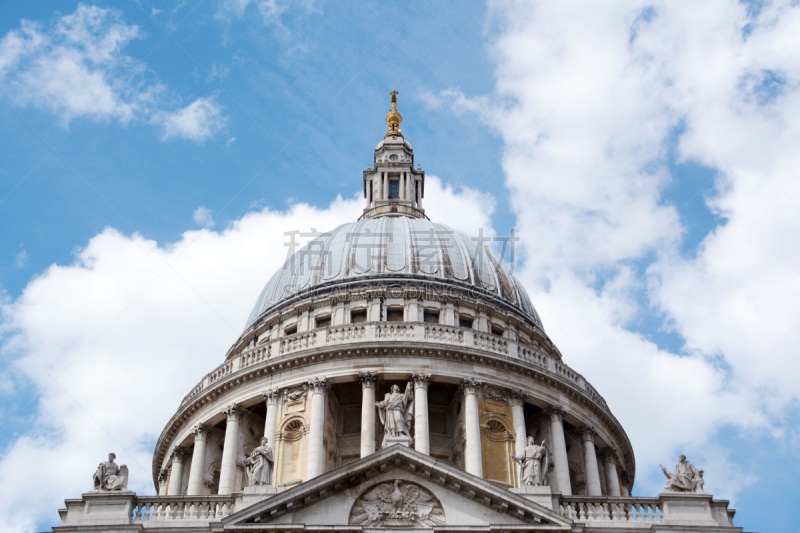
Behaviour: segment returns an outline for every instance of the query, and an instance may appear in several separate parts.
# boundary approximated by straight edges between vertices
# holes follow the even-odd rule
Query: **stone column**
[[[180,495],[183,472],[183,461],[187,454],[186,450],[181,447],[175,447],[172,451],[172,465],[170,475],[168,490],[168,495]]]
[[[388,172],[384,172],[382,173],[383,179],[383,200],[388,200],[389,198],[388,176]]]
[[[564,410],[559,406],[554,406],[546,411],[550,418],[550,423],[551,443],[553,448],[554,462],[554,470],[557,486],[557,490],[563,495],[572,495],[568,463],[566,444],[563,429],[563,418]]]
[[[616,450],[612,448],[608,448],[603,452],[604,467],[606,478],[607,495],[611,497],[617,497],[621,496],[619,480],[617,471],[616,456]]]
[[[311,401],[310,428],[309,433],[308,461],[307,466],[307,481],[323,473],[325,456],[324,443],[325,407],[325,394],[327,390],[327,381],[323,378],[316,378],[308,382]]]
[[[584,449],[585,472],[587,488],[587,492],[589,496],[602,496],[602,491],[601,487],[595,447],[594,442],[594,438],[597,433],[593,428],[587,426],[581,430],[581,435]]]
[[[158,496],[166,496],[168,493],[168,487],[169,469],[164,469],[160,471],[158,479]]]
[[[278,405],[280,394],[280,389],[270,389],[263,393],[263,397],[266,402],[266,409],[264,435],[268,440],[271,447],[272,446],[274,454],[277,452],[274,445],[275,435],[277,424]]]
[[[630,479],[627,474],[626,470],[617,470],[618,478],[620,486],[620,493],[622,497],[630,497],[630,493],[628,488],[630,485]]]
[[[192,432],[194,436],[194,448],[192,456],[192,461],[190,469],[187,491],[186,495],[200,495],[202,491],[205,470],[206,448],[208,432],[207,428],[203,426],[197,426]]]
[[[412,379],[414,383],[414,445],[416,450],[430,456],[429,416],[427,393],[431,375],[422,373],[412,373]]]
[[[525,395],[522,391],[512,390],[509,402],[512,410],[512,419],[515,435],[515,455],[522,455],[527,445],[527,439],[524,412],[524,401]],[[522,467],[517,464],[519,487],[523,485],[522,474]],[[548,468],[546,464],[544,468]]]
[[[483,477],[481,440],[479,411],[477,394],[481,383],[473,379],[468,379],[463,382],[465,418],[466,448],[464,452],[465,460],[465,468],[467,472],[481,478]]]
[[[379,374],[368,372],[359,375],[362,386],[361,438],[361,457],[365,457],[375,452],[376,448],[376,441],[375,437],[376,427],[376,407],[375,392],[378,375]]]
[[[241,413],[240,407],[234,405],[230,405],[223,412],[227,417],[222,457],[220,471],[220,477],[218,494],[223,495],[232,494],[235,482],[238,456],[238,440],[239,420]]]

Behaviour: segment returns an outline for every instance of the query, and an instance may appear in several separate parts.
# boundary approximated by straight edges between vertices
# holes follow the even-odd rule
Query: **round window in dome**
[[[399,158],[398,157],[397,155],[391,155],[390,158],[390,160],[395,161]]]

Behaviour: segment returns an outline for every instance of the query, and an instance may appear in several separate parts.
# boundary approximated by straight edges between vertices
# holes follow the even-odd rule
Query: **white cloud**
[[[79,4],[75,12],[58,18],[50,25],[23,20],[19,29],[9,31],[0,41],[0,91],[17,106],[28,106],[52,113],[66,128],[74,119],[115,120],[125,124],[135,120],[163,122],[166,131],[175,133],[164,137],[182,137],[200,141],[222,128],[225,120],[212,98],[200,98],[185,108],[173,111],[175,95],[150,71],[145,63],[122,52],[134,40],[144,38],[138,26],[125,23],[121,11]],[[191,125],[192,111],[196,122]]]
[[[10,369],[0,373],[0,394],[18,394],[5,385],[11,380],[23,389],[30,383],[41,396],[26,433],[12,441],[0,460],[0,530],[10,532],[38,530],[57,520],[55,511],[69,498],[91,489],[91,473],[109,451],[116,451],[119,462],[129,465],[131,476],[129,487],[141,494],[154,494],[150,470],[154,442],[183,397],[204,375],[222,362],[225,352],[240,333],[262,287],[285,260],[287,231],[327,230],[359,218],[365,201],[357,196],[347,199],[338,198],[324,209],[296,203],[283,212],[266,209],[246,215],[219,232],[206,228],[185,232],[177,243],[159,244],[140,235],[126,236],[110,228],[93,237],[76,255],[72,265],[53,265],[33,279],[15,301],[0,301],[4,329],[14,336],[5,338],[1,351],[12,363]],[[425,198],[432,206],[456,204],[463,196],[433,178]],[[472,191],[463,194],[475,220],[488,224],[488,213],[480,207],[494,203],[489,196],[478,204]],[[209,211],[200,209],[200,218],[205,221]]]
[[[800,40],[800,9],[788,2],[764,4],[759,15],[748,14],[747,4],[729,0],[658,3],[622,1],[604,3],[519,1],[490,3],[490,21],[498,31],[489,50],[497,64],[495,93],[469,99],[456,90],[423,98],[433,107],[455,99],[459,109],[469,109],[502,135],[506,146],[503,164],[527,260],[521,275],[551,334],[569,363],[597,386],[630,434],[637,456],[637,485],[656,492],[663,481],[656,465],[683,450],[707,465],[707,489],[727,498],[753,479],[753,466],[731,464],[724,443],[708,441],[720,427],[731,423],[742,429],[767,428],[792,434],[797,430],[783,426],[782,418],[800,397],[795,381],[800,365],[791,348],[800,342],[800,245],[800,183],[795,179],[800,126],[785,119],[800,112]],[[677,160],[698,162],[719,172],[708,206],[726,221],[706,237],[693,259],[682,256],[679,249],[686,232],[680,207],[667,201],[664,190],[673,185],[667,162],[670,143],[677,134]],[[666,352],[629,329],[634,321],[658,311],[665,314],[665,325],[687,340],[681,354]],[[688,197],[704,183],[687,184]]]
[[[226,126],[227,118],[222,115],[220,108],[213,98],[199,98],[186,107],[169,114],[157,117],[155,122],[160,122],[164,129],[163,138],[167,139],[175,137],[190,139],[196,142],[201,142],[212,136]]]
[[[199,206],[195,211],[193,215],[193,218],[196,223],[201,226],[209,229],[214,227],[214,223],[213,218],[209,209],[203,206]]]
[[[15,263],[18,268],[22,268],[26,266],[28,261],[28,254],[26,250],[22,250],[16,254]]]

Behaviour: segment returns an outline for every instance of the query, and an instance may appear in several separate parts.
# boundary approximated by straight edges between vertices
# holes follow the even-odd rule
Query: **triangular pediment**
[[[391,506],[389,488],[406,492],[408,499],[424,500],[425,526],[418,521],[416,527],[432,527],[436,526],[505,524],[512,525],[534,524],[544,530],[570,530],[573,522],[554,511],[455,467],[402,445],[395,445],[337,468],[222,519],[222,525],[225,530],[261,529],[266,530],[279,529],[283,526],[305,524],[339,526],[336,528],[359,530],[363,527],[377,527],[373,517],[371,522],[364,517],[369,511],[369,503]],[[396,505],[404,503],[398,491]],[[385,504],[376,501],[381,494],[384,498]],[[379,527],[398,525],[390,522]]]

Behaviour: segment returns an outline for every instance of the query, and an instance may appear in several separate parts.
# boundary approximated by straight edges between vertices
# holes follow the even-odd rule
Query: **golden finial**
[[[402,120],[402,116],[397,110],[397,96],[398,92],[395,90],[390,91],[391,97],[391,111],[386,115],[386,120],[389,126],[386,135],[402,135],[399,125]]]

